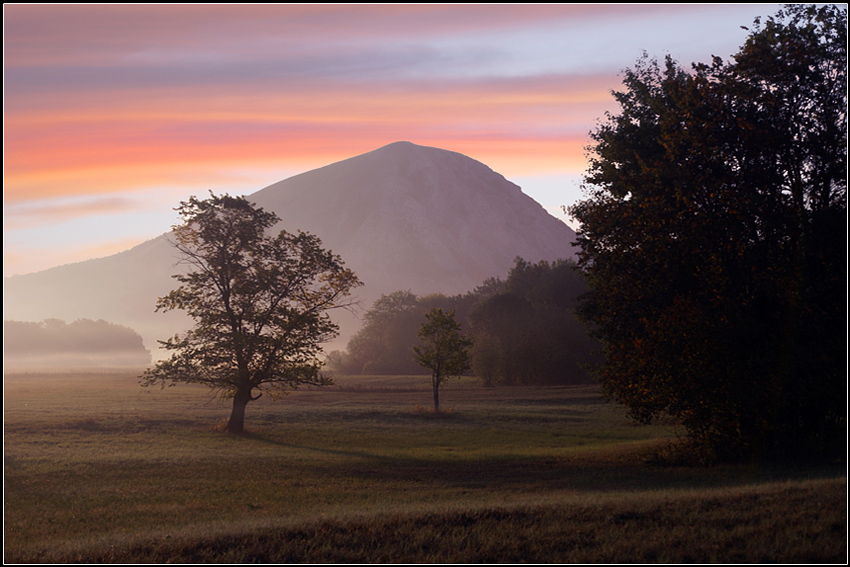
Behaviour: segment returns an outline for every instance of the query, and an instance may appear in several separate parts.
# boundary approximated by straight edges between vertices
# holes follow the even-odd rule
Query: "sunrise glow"
[[[170,209],[187,196],[212,190],[248,194],[290,175],[348,158],[399,140],[457,151],[482,162],[510,179],[548,179],[547,187],[524,183],[523,190],[551,210],[576,200],[577,180],[585,169],[588,133],[614,104],[609,91],[619,87],[621,70],[633,64],[644,50],[659,58],[670,52],[684,62],[733,53],[745,36],[738,24],[774,10],[774,6],[390,5],[273,5],[269,6],[203,5],[5,5],[5,18],[4,274],[25,273],[112,252],[163,233],[174,219]],[[557,178],[564,189],[560,196],[550,190]]]

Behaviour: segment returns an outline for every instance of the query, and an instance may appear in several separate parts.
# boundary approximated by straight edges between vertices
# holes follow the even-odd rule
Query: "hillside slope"
[[[320,237],[325,247],[340,255],[365,284],[356,293],[364,312],[379,296],[402,288],[420,294],[438,292],[453,294],[470,290],[490,276],[505,276],[518,255],[532,262],[572,257],[573,230],[549,214],[517,186],[483,164],[458,153],[398,141],[382,148],[283,180],[248,196],[254,203],[281,216],[280,229],[308,231]],[[178,270],[176,253],[163,235],[114,256],[58,267],[32,274],[4,278],[4,318],[32,322],[54,317],[69,321],[79,318],[102,319],[132,328],[143,336],[146,346],[154,352],[157,339],[167,338],[189,323],[180,313],[154,313],[155,300],[177,284],[169,277]],[[335,316],[341,326],[341,336],[329,349],[343,346],[360,325],[356,317],[340,309]]]

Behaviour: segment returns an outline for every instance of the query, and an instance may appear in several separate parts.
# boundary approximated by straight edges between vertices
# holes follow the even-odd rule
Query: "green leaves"
[[[460,333],[460,324],[455,320],[454,311],[445,313],[439,308],[435,308],[425,314],[425,320],[418,333],[422,345],[413,347],[416,358],[420,365],[432,371],[432,384],[435,411],[439,411],[439,386],[450,378],[459,376],[469,369],[471,341]]]
[[[423,367],[430,369],[438,382],[453,377],[459,376],[469,369],[469,350],[472,345],[472,341],[460,334],[460,324],[455,320],[454,312],[445,313],[439,308],[435,308],[425,314],[425,321],[417,334],[422,344],[413,348],[417,360]]]

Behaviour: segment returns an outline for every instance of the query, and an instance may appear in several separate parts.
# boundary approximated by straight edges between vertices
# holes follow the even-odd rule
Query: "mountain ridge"
[[[468,292],[488,277],[505,277],[517,255],[533,262],[574,257],[571,243],[576,234],[510,181],[482,163],[456,152],[405,142],[395,142],[374,150],[284,179],[247,196],[248,200],[267,210],[274,211],[281,219],[273,230],[303,231],[315,234],[355,272],[366,285],[355,293],[364,311],[383,294],[402,289],[418,294],[435,293],[454,294]],[[4,318],[20,320],[95,318],[129,326],[144,336],[146,346],[154,351],[155,339],[163,339],[188,327],[188,321],[181,313],[153,313],[156,300],[178,284],[169,276],[176,272],[177,254],[167,243],[167,233],[111,256],[60,266],[34,273],[4,278]],[[342,336],[332,345],[339,349],[358,328],[359,320],[337,309]]]

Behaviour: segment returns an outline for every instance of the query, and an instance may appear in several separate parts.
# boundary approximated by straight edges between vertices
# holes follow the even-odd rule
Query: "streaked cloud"
[[[9,216],[4,218],[4,231],[24,228],[28,228],[34,225],[39,226],[46,223],[55,223],[86,216],[107,214],[123,213],[133,209],[135,204],[129,199],[119,196],[112,195],[107,197],[92,200],[66,199],[32,201],[5,204],[5,208]]]
[[[20,112],[6,120],[6,199],[13,201],[62,195],[74,186],[83,195],[172,183],[186,176],[189,168],[201,179],[205,172],[241,164],[265,165],[274,162],[290,167],[305,164],[305,154],[319,154],[323,159],[348,157],[403,138],[428,145],[448,144],[453,150],[477,153],[483,158],[497,154],[518,156],[501,164],[508,174],[538,166],[552,168],[554,160],[580,170],[584,163],[574,157],[586,138],[589,127],[583,117],[600,115],[612,105],[607,90],[615,86],[610,76],[546,76],[520,83],[501,78],[439,83],[379,83],[345,88],[327,82],[323,88],[274,91],[248,99],[237,89],[222,89],[203,99],[193,92],[136,91],[132,106],[117,92],[98,101],[63,101],[44,111]]]
[[[274,56],[274,49],[290,48],[302,53],[337,49],[340,44],[381,44],[506,33],[522,28],[601,25],[617,20],[676,14],[692,14],[701,7],[692,5],[586,5],[552,4],[492,5],[482,4],[460,5],[179,5],[33,5],[8,5],[5,47],[8,64],[19,66],[58,64],[65,66],[82,65],[100,65],[115,61],[158,64],[177,61],[194,63],[228,61]]]
[[[27,230],[27,239],[36,239],[35,226],[88,218],[90,224],[73,228],[110,241],[126,231],[160,230],[160,221],[143,226],[136,195],[168,188],[167,195],[204,194],[208,188],[246,194],[279,180],[265,174],[305,171],[401,140],[458,151],[483,162],[503,174],[530,180],[522,188],[537,199],[554,199],[551,189],[534,190],[536,181],[546,176],[577,176],[586,166],[584,151],[590,128],[614,105],[609,92],[619,86],[618,71],[633,64],[644,50],[661,57],[668,52],[686,62],[733,53],[746,35],[739,27],[776,10],[776,5],[576,5],[570,4],[278,5],[170,5],[20,4],[4,6],[4,271],[15,269],[14,231]],[[55,256],[45,254],[41,267],[49,267]],[[117,228],[106,221],[112,217],[126,220]]]

